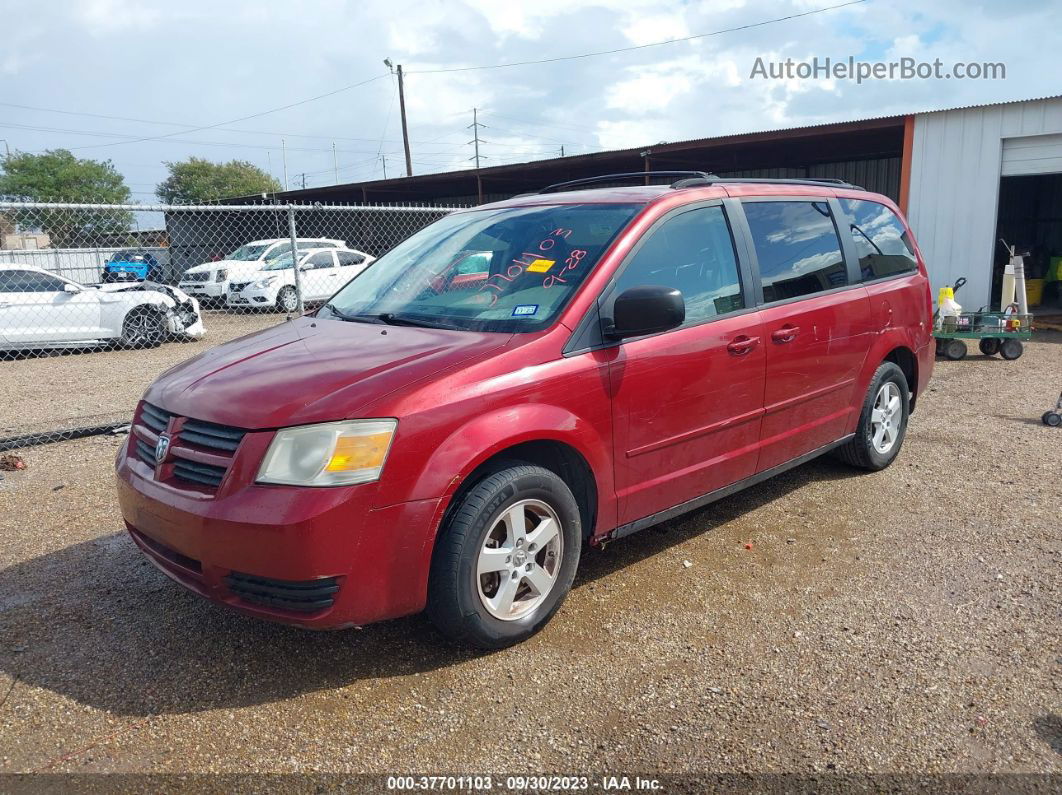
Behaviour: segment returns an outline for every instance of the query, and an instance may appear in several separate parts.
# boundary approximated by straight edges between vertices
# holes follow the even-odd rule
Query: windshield
[[[144,253],[132,251],[120,251],[111,255],[109,262],[115,263],[124,262],[141,262],[145,261],[146,257]]]
[[[293,268],[293,258],[290,253],[276,258],[267,259],[261,270],[266,271],[289,269]]]
[[[603,252],[642,206],[630,204],[589,204],[505,208],[455,213],[423,229],[386,254],[334,296],[321,317],[338,316],[348,319],[373,318],[400,320],[411,325],[420,324],[481,331],[526,332],[547,327],[594,268]]]
[[[259,259],[269,244],[247,244],[239,248],[225,257],[226,260],[245,261],[251,261]]]

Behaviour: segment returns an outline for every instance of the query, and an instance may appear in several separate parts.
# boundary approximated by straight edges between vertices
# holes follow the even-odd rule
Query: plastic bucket
[[[1027,302],[1029,306],[1039,306],[1043,300],[1044,284],[1044,279],[1026,279],[1026,292]]]

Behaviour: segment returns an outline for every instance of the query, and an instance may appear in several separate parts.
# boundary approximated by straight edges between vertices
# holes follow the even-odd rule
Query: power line
[[[134,143],[159,140],[182,134],[217,128],[227,125],[267,115],[303,105],[372,83],[390,76],[386,74],[381,74],[363,81],[339,88],[322,94],[256,113],[208,125],[204,125],[192,128],[156,136],[147,136],[126,141],[81,146],[75,148],[82,149],[106,147],[127,143]]]
[[[848,2],[762,21],[679,38],[626,47],[548,58],[507,63],[435,69],[409,70],[408,74],[438,74],[508,68],[522,66],[544,64],[589,58],[634,51],[684,42],[752,29],[868,2],[868,0],[849,0]]]

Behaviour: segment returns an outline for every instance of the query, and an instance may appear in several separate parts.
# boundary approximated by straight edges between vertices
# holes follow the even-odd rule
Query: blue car
[[[158,261],[152,254],[139,250],[123,250],[113,253],[105,264],[102,276],[103,283],[130,281],[142,281],[146,280],[157,281],[162,277],[162,270]]]

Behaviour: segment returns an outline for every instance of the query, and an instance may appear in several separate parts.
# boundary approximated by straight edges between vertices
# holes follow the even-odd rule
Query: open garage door
[[[1002,176],[1026,176],[1056,173],[1062,172],[1062,133],[1006,139],[1003,141],[1002,162]]]

